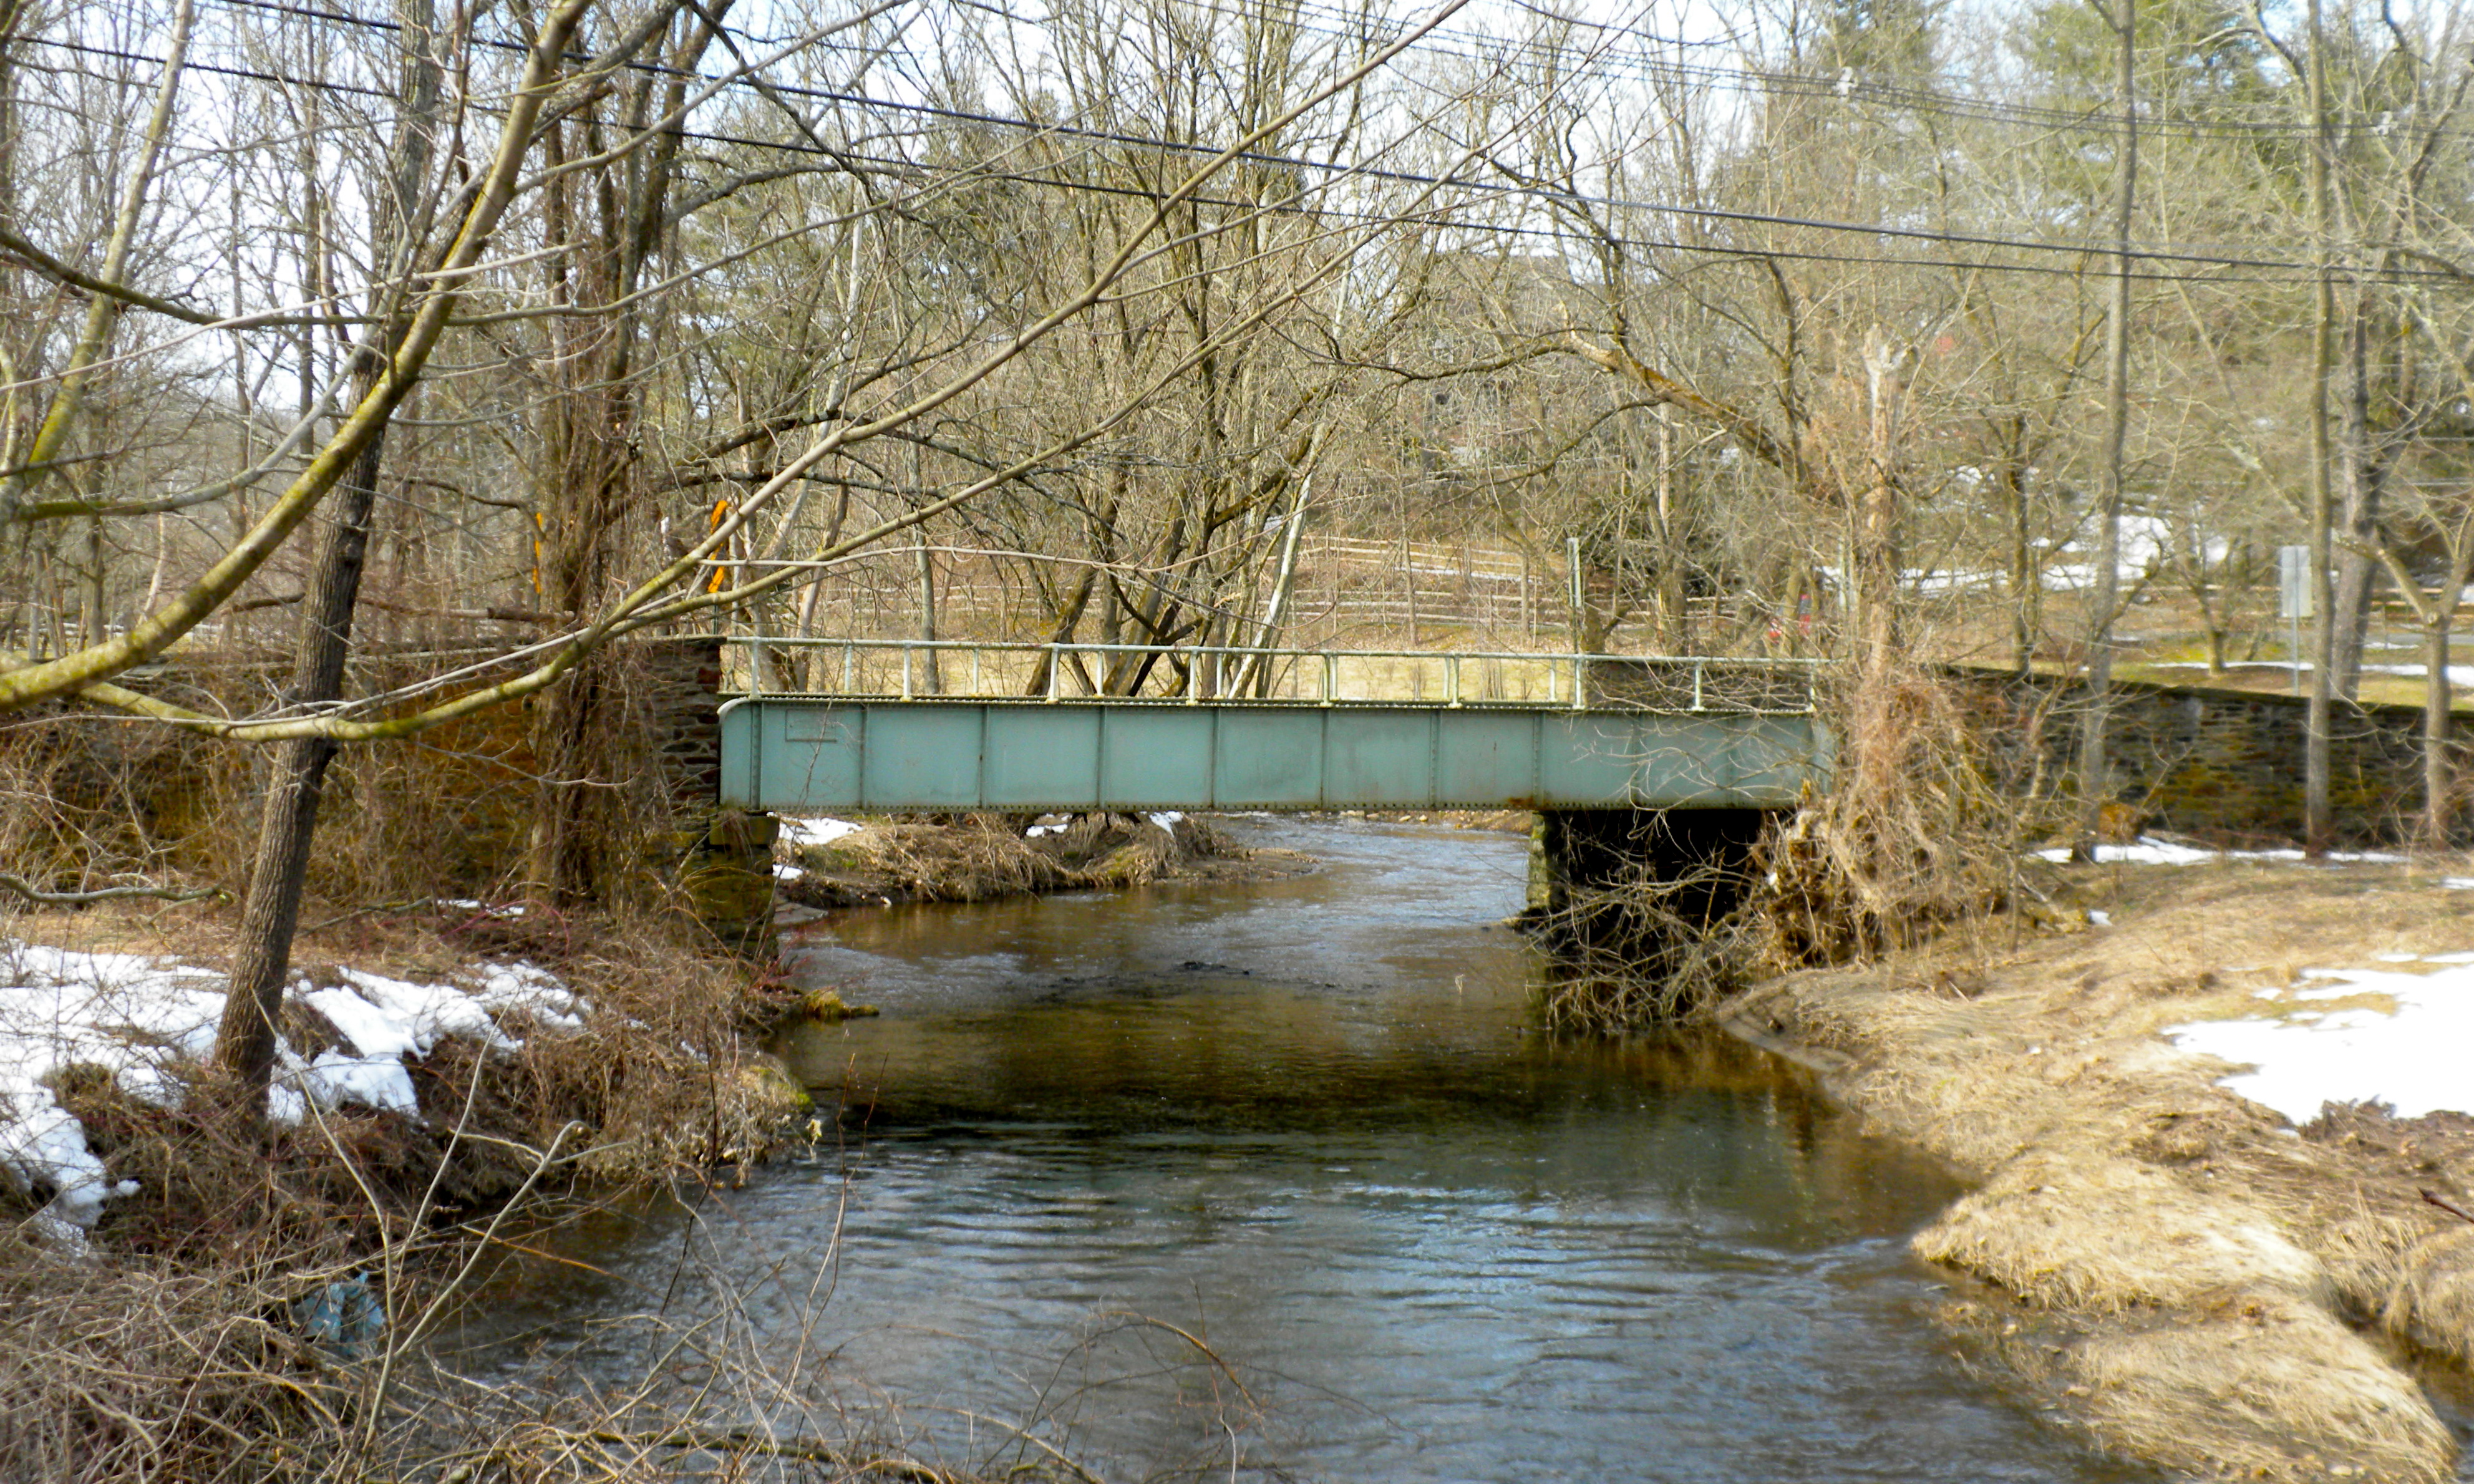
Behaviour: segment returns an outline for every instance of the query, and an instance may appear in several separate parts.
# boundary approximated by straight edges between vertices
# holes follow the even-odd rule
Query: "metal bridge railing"
[[[1295,648],[956,640],[802,639],[734,635],[724,641],[743,657],[725,671],[747,694],[905,699],[1112,700],[1137,704],[1193,704],[1242,700],[1322,705],[1423,704],[1712,712],[1804,714],[1814,710],[1814,680],[1829,662],[1803,658]],[[1185,668],[1182,687],[1172,695],[1107,694],[1093,683],[1093,665],[1126,673],[1175,662]]]

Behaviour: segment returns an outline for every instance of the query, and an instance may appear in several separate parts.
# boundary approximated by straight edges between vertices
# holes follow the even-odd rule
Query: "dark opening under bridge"
[[[776,813],[1153,810],[1516,809],[1782,809],[1826,782],[1832,741],[1813,712],[1811,662],[1729,658],[1344,651],[934,642],[740,640],[746,690],[721,707],[721,803]],[[1092,694],[1094,671],[1173,664],[1184,671],[1177,695],[1133,697]]]

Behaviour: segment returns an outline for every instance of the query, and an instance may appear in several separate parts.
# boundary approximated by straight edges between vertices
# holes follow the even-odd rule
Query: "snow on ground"
[[[798,846],[826,846],[847,836],[860,832],[863,827],[856,823],[830,817],[798,818],[785,817],[780,820],[780,839]]]
[[[71,1065],[106,1071],[133,1098],[166,1107],[182,1095],[182,1070],[209,1057],[226,1003],[226,980],[219,972],[134,955],[79,952],[0,939],[0,1179],[25,1191],[51,1193],[46,1214],[76,1229],[92,1225],[107,1199],[134,1192],[134,1181],[111,1182],[77,1122],[55,1099],[48,1080]],[[343,985],[313,988],[304,979],[291,987],[292,998],[323,1013],[346,1042],[304,1061],[288,1043],[279,1042],[277,1083],[270,1092],[270,1114],[280,1122],[300,1122],[313,1104],[324,1110],[349,1102],[418,1118],[418,1103],[404,1058],[425,1057],[443,1037],[461,1037],[502,1051],[521,1045],[502,1029],[501,1016],[567,1030],[579,1027],[586,1007],[553,976],[527,962],[483,964],[470,985],[422,984],[352,969],[342,970]]]
[[[2365,672],[2423,679],[2429,672],[2429,666],[2421,664],[2395,664],[2391,665],[2365,665],[2360,668]],[[2445,669],[2451,687],[2463,687],[2474,686],[2474,666],[2450,665]]]
[[[2254,660],[2228,662],[2228,670],[2264,669],[2309,674],[2315,667],[2310,660]],[[2428,674],[2427,665],[2415,664],[2365,664],[2360,667],[2363,673],[2419,679]],[[2143,661],[2139,662],[2143,669],[2202,670],[2208,668],[2206,661]],[[2446,669],[2452,687],[2474,687],[2474,666],[2450,665]]]
[[[2193,864],[2226,860],[2289,862],[2303,862],[2311,859],[2302,849],[2215,851],[2145,837],[2129,844],[2101,844],[2096,847],[2097,864]],[[2401,864],[2408,858],[2400,855],[2373,852],[2331,852],[2318,859],[2332,863],[2376,864]],[[2067,846],[2036,851],[2038,858],[2056,864],[2068,863],[2073,853]]]
[[[2219,1079],[2222,1085],[2300,1124],[2318,1116],[2325,1103],[2376,1101],[2389,1104],[2399,1117],[2416,1117],[2438,1109],[2474,1110],[2474,1076],[2468,1076],[2468,1048],[2474,1048],[2474,953],[2423,956],[2424,972],[2396,969],[2309,969],[2294,986],[2262,991],[2264,1017],[2202,1022],[2171,1027],[2163,1033],[2183,1050],[2250,1068]],[[2381,997],[2392,1007],[2332,1004],[2360,997]]]

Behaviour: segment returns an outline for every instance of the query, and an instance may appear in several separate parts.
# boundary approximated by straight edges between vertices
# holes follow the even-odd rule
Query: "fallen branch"
[[[40,889],[21,876],[0,872],[0,885],[29,900],[41,905],[83,905],[111,899],[137,897],[155,898],[174,903],[194,902],[223,895],[223,888],[211,887],[183,890],[166,887],[143,886],[122,886],[85,891],[56,892]]]
[[[2443,1198],[2429,1189],[2419,1189],[2422,1201],[2470,1224],[2474,1224],[2474,1214]]]

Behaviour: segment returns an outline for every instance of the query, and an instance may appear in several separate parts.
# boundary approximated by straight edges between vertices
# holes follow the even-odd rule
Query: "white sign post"
[[[2289,545],[2278,548],[2280,590],[2279,614],[2290,622],[2290,655],[2292,665],[2294,693],[2301,694],[2301,620],[2316,615],[2316,605],[2312,588],[2308,547]]]

